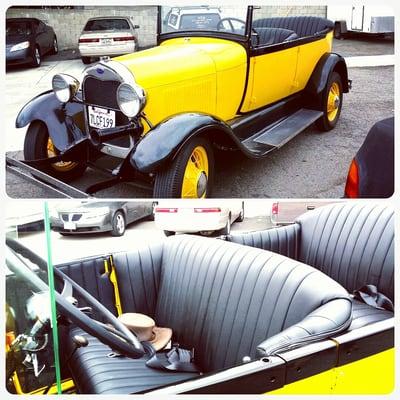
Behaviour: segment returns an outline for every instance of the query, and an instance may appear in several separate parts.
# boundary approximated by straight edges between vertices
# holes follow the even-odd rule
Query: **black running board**
[[[320,111],[302,108],[298,110],[290,115],[279,120],[275,123],[257,132],[250,137],[245,139],[241,143],[246,149],[248,151],[257,154],[257,156],[263,156],[273,150],[281,147],[311,125],[320,118],[324,114]]]

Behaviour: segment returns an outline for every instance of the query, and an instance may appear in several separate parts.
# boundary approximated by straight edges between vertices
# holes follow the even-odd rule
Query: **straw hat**
[[[146,315],[138,313],[124,313],[117,318],[129,329],[135,334],[140,342],[145,341],[149,341],[157,352],[162,349],[170,342],[172,335],[172,331],[170,328],[158,327],[155,325],[155,321],[150,317]]]

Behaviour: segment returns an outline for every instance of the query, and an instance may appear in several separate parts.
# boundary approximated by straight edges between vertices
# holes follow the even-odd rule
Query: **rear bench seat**
[[[325,33],[333,28],[334,26],[333,22],[327,19],[319,17],[309,16],[296,16],[292,17],[265,18],[254,20],[251,26],[256,29],[261,28],[281,28],[295,32],[299,38],[310,36],[320,33]]]
[[[299,217],[294,224],[262,231],[228,236],[227,240],[245,245],[273,251],[313,266],[340,283],[351,293],[368,284],[376,285],[378,291],[394,302],[394,210],[381,204],[341,203],[326,206],[307,213]],[[353,299],[353,321],[349,329],[355,329],[382,320],[393,317],[393,312],[379,309]]]
[[[186,349],[195,348],[195,361],[202,372],[210,372],[240,364],[244,356],[249,356],[253,359],[269,355],[325,338],[345,330],[351,322],[351,302],[345,289],[329,277],[312,267],[271,252],[207,238],[180,235],[166,240],[161,244],[154,244],[140,249],[113,255],[121,296],[123,312],[145,312],[156,320],[157,325],[171,327],[174,333],[173,339]],[[160,371],[146,367],[145,358],[133,360],[125,357],[108,358],[109,348],[87,334],[90,342],[89,346],[77,349],[69,361],[70,370],[80,393],[126,394],[149,390],[158,386],[186,380],[198,376],[193,373],[175,373]],[[66,341],[68,356],[73,350],[71,336],[81,332],[75,328],[70,331],[70,340]]]
[[[259,37],[252,35],[253,46],[262,46],[276,44],[285,42],[297,39],[298,35],[294,31],[286,29],[278,28],[259,27],[254,29]]]

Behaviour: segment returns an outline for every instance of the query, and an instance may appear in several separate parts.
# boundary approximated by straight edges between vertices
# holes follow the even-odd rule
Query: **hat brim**
[[[154,326],[153,331],[154,337],[150,342],[156,351],[159,351],[166,347],[167,345],[170,341],[172,337],[172,329],[164,327],[160,327]]]

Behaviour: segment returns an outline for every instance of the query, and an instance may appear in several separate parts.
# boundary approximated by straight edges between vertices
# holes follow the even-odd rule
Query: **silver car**
[[[110,231],[112,236],[122,236],[126,230],[126,226],[131,223],[140,219],[153,216],[153,204],[151,201],[143,202],[137,201],[133,202],[103,201],[83,201],[78,205],[72,206],[68,203],[63,203],[66,205],[58,205],[50,210],[50,222],[52,230],[56,231],[63,235],[100,232]]]

